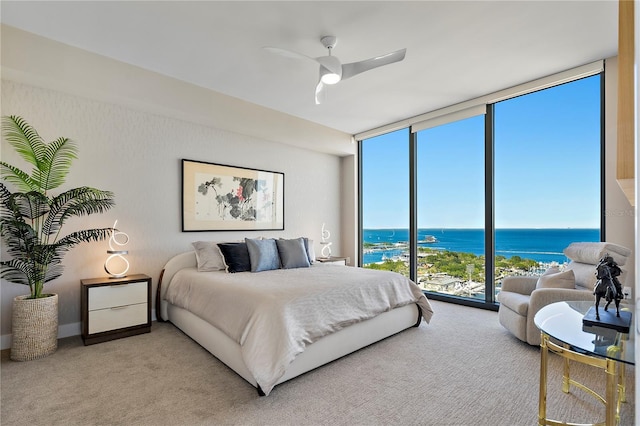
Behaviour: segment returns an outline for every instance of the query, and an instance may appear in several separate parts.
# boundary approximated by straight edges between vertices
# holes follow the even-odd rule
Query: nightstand
[[[325,264],[331,264],[342,265],[346,266],[348,258],[344,257],[330,256],[332,257],[320,258],[316,258],[316,261]]]
[[[138,274],[115,279],[106,277],[81,280],[81,297],[82,337],[85,345],[103,342],[119,338],[150,332],[151,326],[151,279],[148,275]]]

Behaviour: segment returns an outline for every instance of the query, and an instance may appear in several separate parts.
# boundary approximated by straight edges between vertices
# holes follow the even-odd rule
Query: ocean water
[[[568,260],[561,251],[572,242],[600,241],[600,229],[496,229],[495,244],[496,254],[509,258],[516,255],[528,259],[532,259],[541,262],[555,262],[562,263]],[[481,255],[485,255],[483,229],[418,229],[418,241],[426,240],[430,236],[437,240],[432,243],[419,243],[419,247],[470,253]],[[363,234],[364,242],[373,243],[387,243],[391,244],[409,241],[409,229],[364,229]],[[363,260],[364,264],[382,261],[384,256],[389,258],[401,255],[405,249],[394,249],[382,251],[368,252],[364,251]]]

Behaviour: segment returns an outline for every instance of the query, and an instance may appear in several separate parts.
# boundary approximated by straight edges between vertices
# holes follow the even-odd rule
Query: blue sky
[[[497,228],[598,228],[600,221],[600,76],[588,78],[498,103],[495,107],[495,223]],[[418,132],[418,226],[422,228],[482,228],[484,224],[484,116],[479,116]],[[409,129],[404,129],[364,141],[363,151],[364,203],[363,216],[364,228],[408,228],[408,145]]]

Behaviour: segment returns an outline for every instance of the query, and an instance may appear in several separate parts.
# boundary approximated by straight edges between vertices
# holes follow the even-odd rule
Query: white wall
[[[358,163],[356,154],[351,156],[345,156],[341,158],[342,168],[341,172],[342,178],[341,205],[342,230],[341,235],[341,244],[342,250],[339,254],[349,258],[348,265],[357,266],[358,262],[358,250],[359,246],[358,237]]]
[[[606,241],[613,242],[631,249],[633,254],[622,268],[628,272],[627,277],[634,277],[636,265],[635,232],[635,209],[631,205],[621,189],[616,179],[617,161],[617,77],[618,70],[617,65],[617,58],[610,58],[605,61],[605,213]],[[626,286],[635,287],[634,278],[627,278]]]
[[[181,99],[181,109],[150,103],[150,99],[162,99],[161,90],[186,96],[178,90],[183,83],[135,68],[112,73],[115,66],[127,68],[123,63],[110,64],[108,60],[74,51],[73,63],[63,64],[81,74],[84,67],[98,73],[94,61],[109,63],[109,73],[96,74],[96,78],[109,83],[109,96],[80,80],[72,87],[66,74],[53,78],[46,68],[56,65],[35,61],[26,65],[5,55],[5,45],[11,38],[12,48],[24,41],[18,36],[6,37],[3,30],[1,115],[21,115],[48,141],[63,135],[72,139],[79,145],[79,158],[75,162],[64,188],[86,185],[115,192],[116,206],[107,213],[81,218],[68,223],[67,230],[94,227],[110,227],[117,218],[118,228],[130,235],[128,260],[131,264],[131,273],[143,273],[152,276],[154,292],[162,266],[171,256],[190,249],[190,242],[198,240],[235,240],[254,236],[285,237],[308,236],[316,241],[315,249],[319,252],[320,229],[323,222],[338,236],[341,231],[340,205],[341,183],[341,157],[277,142],[278,136],[289,128],[301,138],[305,136],[338,144],[351,141],[346,135],[294,118],[232,100],[229,107],[237,117],[234,132],[226,121],[224,130],[214,124],[217,117],[189,120],[192,106],[187,99]],[[180,162],[182,158],[283,172],[285,176],[285,231],[182,233],[181,228],[181,179]],[[80,279],[105,276],[103,268],[108,245],[106,241],[78,246],[65,257],[65,274],[49,284],[45,289],[59,294],[59,317],[61,336],[80,334]],[[11,300],[17,295],[28,293],[28,288],[3,281],[0,290],[2,348],[9,347],[11,328]],[[2,160],[31,170],[3,139],[1,148]],[[133,83],[128,79],[137,79],[141,82],[156,79],[162,84],[150,86],[134,95],[126,89]],[[203,90],[210,99],[212,111],[225,110],[225,98]],[[56,46],[45,40],[46,49],[60,48],[68,59],[68,46]],[[29,36],[27,56],[39,47]],[[333,241],[334,254],[341,251],[340,238]],[[256,114],[270,116],[267,121],[249,119]],[[203,93],[194,92],[194,105]],[[254,136],[261,133],[268,135],[268,139]]]

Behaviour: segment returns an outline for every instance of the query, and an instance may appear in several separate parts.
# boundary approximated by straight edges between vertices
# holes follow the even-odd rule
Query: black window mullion
[[[605,162],[606,158],[605,139],[605,80],[604,71],[600,73],[600,202],[601,206],[600,223],[600,241],[606,241],[606,210],[605,183]]]
[[[486,106],[485,123],[485,302],[491,304],[495,303],[495,242],[494,233],[495,229],[494,214],[494,105],[490,104]]]
[[[363,267],[363,252],[364,254],[363,245],[363,176],[362,167],[363,163],[362,159],[363,155],[363,141],[358,141],[357,152],[358,181],[357,185],[358,197],[357,195],[358,204],[357,208],[358,214],[358,250],[356,262],[357,267]]]
[[[409,250],[410,254],[409,273],[410,279],[417,282],[417,244],[418,238],[417,197],[417,134],[410,131],[409,134],[409,218]]]

